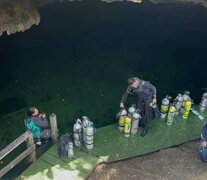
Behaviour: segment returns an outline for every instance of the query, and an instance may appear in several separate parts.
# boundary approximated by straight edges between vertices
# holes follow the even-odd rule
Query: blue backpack
[[[31,119],[25,119],[24,122],[25,120],[25,125],[28,129],[29,130],[33,133],[33,137],[34,139],[39,137],[39,136],[41,132],[41,128],[35,124],[33,120]]]

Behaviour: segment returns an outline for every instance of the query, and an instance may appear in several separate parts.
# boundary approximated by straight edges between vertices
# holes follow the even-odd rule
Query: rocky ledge
[[[1,0],[0,5],[0,34],[1,36],[3,32],[5,32],[9,35],[16,32],[22,32],[28,29],[33,25],[38,25],[40,21],[40,16],[38,10],[31,1],[27,0]]]

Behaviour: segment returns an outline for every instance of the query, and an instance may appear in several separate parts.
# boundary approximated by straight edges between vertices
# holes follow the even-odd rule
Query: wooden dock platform
[[[83,147],[79,148],[74,146],[74,151],[75,155],[74,158],[58,158],[58,142],[54,145],[34,163],[20,175],[17,179],[27,180],[31,180],[68,179],[86,179],[91,172],[99,163],[104,162],[111,162],[142,155],[160,150],[166,148],[173,146],[182,144],[182,143],[200,138],[201,133],[204,121],[202,122],[190,112],[189,118],[185,120],[180,116],[176,116],[175,120],[171,126],[167,125],[166,121],[160,120],[155,120],[151,123],[151,127],[147,135],[143,139],[140,135],[142,130],[141,127],[136,135],[130,135],[130,137],[126,137],[121,133],[117,130],[117,124],[114,124],[97,129],[95,136],[94,148],[90,151]],[[201,114],[207,119],[207,113]]]

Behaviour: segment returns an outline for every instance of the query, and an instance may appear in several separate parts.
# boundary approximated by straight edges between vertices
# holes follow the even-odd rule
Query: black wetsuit
[[[150,115],[150,103],[152,102],[153,98],[156,98],[156,90],[155,86],[153,86],[150,82],[138,79],[139,78],[134,78],[137,82],[138,80],[138,87],[136,88],[134,88],[130,86],[129,85],[126,91],[122,97],[121,102],[122,103],[124,103],[127,99],[129,94],[133,94],[137,95],[138,99],[137,100],[137,106],[141,111],[141,116],[144,117],[146,121],[145,124],[145,129],[147,129],[149,128],[150,120],[151,120]],[[141,119],[141,123],[143,123],[143,118]]]

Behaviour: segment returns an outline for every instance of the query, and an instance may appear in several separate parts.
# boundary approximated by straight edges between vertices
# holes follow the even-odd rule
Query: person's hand
[[[124,104],[122,103],[120,103],[120,108],[124,108]]]
[[[46,117],[46,114],[44,113],[43,112],[41,117],[44,118]]]
[[[152,102],[154,103],[152,104],[156,104],[157,100],[156,98],[153,98]]]
[[[45,113],[41,113],[40,115],[39,113],[39,117],[44,118],[46,117],[46,114]]]
[[[205,140],[202,144],[203,147],[206,147],[207,146],[207,142]]]

